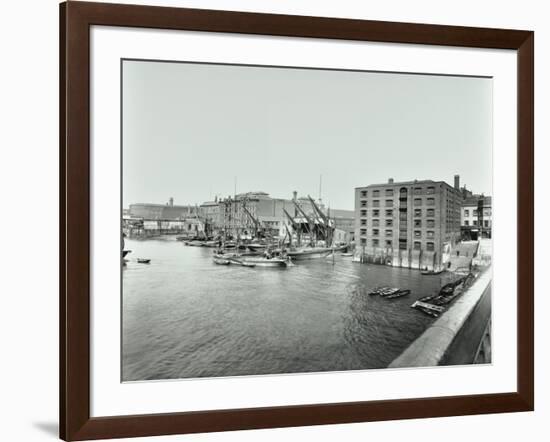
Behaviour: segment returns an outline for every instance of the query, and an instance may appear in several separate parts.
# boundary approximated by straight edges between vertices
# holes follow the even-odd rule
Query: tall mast
[[[293,201],[296,208],[305,219],[307,221],[309,233],[310,233],[310,243],[313,243],[314,227],[313,221],[309,218],[303,209],[299,206],[297,202]]]

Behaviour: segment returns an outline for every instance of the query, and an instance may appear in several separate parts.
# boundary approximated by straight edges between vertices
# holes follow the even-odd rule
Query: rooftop
[[[167,203],[166,204],[150,203],[133,203],[128,205],[130,206],[128,207],[135,206],[142,206],[162,208],[166,207],[177,208],[186,209],[190,207],[193,208],[193,206],[191,205],[171,205]]]
[[[491,206],[492,202],[492,197],[490,196],[477,195],[473,195],[468,197],[463,201],[462,205],[465,206],[477,206],[479,200],[483,198],[483,205],[486,206]]]
[[[424,180],[397,181],[389,181],[384,183],[370,184],[366,186],[359,186],[355,188],[358,189],[372,187],[392,186],[407,185],[422,184],[435,183],[443,183],[449,185],[449,184],[443,181],[436,181],[424,179]]]

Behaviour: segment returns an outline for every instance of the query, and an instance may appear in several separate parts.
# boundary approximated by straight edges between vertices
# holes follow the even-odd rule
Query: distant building
[[[340,242],[350,242],[354,241],[355,237],[355,210],[349,210],[331,209],[326,211],[329,214],[330,218],[334,220],[335,227],[337,231],[340,231],[344,233],[335,232],[335,234],[339,234],[339,236],[335,236],[335,241]],[[341,238],[345,238],[342,240]]]
[[[491,238],[492,232],[492,200],[491,196],[477,195],[471,195],[464,199],[461,209],[461,229],[463,238],[468,239]]]
[[[458,174],[456,174],[453,187],[443,181],[421,180],[395,182],[390,178],[386,184],[373,184],[355,189],[355,225],[356,259],[387,264],[394,266],[425,269],[439,269],[448,262],[452,248],[461,238],[460,225],[461,207],[463,195]]]
[[[205,219],[212,224],[213,228],[220,228],[222,224],[222,221],[219,201],[218,203],[217,198],[215,201],[211,201],[205,202],[200,206],[199,211],[200,216]]]
[[[129,209],[129,215],[135,218],[142,218],[148,220],[176,220],[195,216],[198,212],[196,207],[189,205],[173,205],[173,198],[170,198],[169,202],[165,204],[141,203],[130,204]]]

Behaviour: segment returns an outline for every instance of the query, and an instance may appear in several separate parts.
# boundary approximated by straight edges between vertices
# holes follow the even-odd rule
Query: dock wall
[[[461,365],[479,362],[485,363],[490,362],[490,357],[488,340],[490,335],[491,301],[491,289],[492,269],[488,268],[468,290],[458,298],[446,312],[441,315],[438,319],[399,356],[388,366],[392,368],[407,367],[424,367],[440,365]]]
[[[422,270],[434,270],[439,268],[436,252],[410,249],[402,250],[384,249],[380,248],[374,249],[370,248],[366,250],[360,249],[355,251],[354,257],[354,261],[358,262],[390,265],[394,267],[401,267]]]

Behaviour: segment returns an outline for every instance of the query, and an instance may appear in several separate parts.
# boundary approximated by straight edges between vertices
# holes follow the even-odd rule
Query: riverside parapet
[[[394,368],[407,367],[424,367],[442,365],[470,364],[479,359],[478,354],[482,344],[487,338],[491,315],[491,289],[492,271],[489,267],[468,290],[439,318],[419,337],[396,358],[388,367]],[[482,362],[489,362],[486,357]]]

